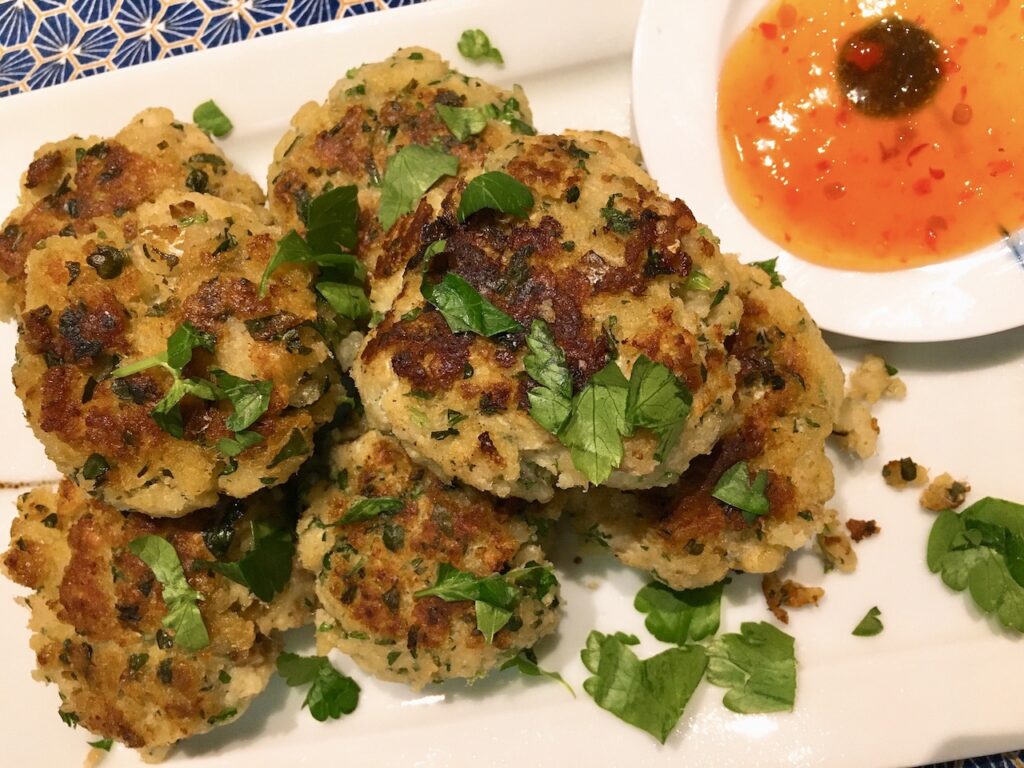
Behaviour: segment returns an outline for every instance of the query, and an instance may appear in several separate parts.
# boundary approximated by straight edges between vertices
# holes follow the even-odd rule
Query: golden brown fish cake
[[[244,502],[230,501],[180,520],[155,520],[133,513],[124,514],[91,498],[66,478],[56,491],[40,488],[22,496],[3,563],[8,577],[35,592],[23,599],[30,611],[31,645],[38,662],[35,678],[58,685],[62,718],[73,720],[102,738],[110,738],[142,751],[146,757],[159,758],[178,740],[208,731],[241,715],[270,679],[281,644],[276,632],[303,625],[311,618],[312,580],[293,559],[291,581],[270,603],[262,603],[243,586],[199,565],[218,558],[206,545],[211,536],[232,531],[226,557],[234,560],[247,546],[248,523],[275,515],[282,503],[280,491],[267,491]],[[203,596],[199,608],[211,642],[195,652],[176,646],[173,633],[161,627],[166,611],[162,586],[148,566],[128,550],[128,543],[143,535],[161,536],[174,547],[190,586]]]
[[[678,442],[670,446],[663,461],[657,459],[658,438],[646,428],[625,439],[625,456],[605,483],[617,488],[640,488],[671,484],[693,457],[708,452],[726,426],[735,386],[735,371],[724,346],[741,316],[741,301],[729,291],[730,274],[714,240],[682,201],[661,196],[653,180],[626,154],[597,135],[523,137],[486,157],[482,167],[436,185],[413,213],[400,220],[379,244],[395,263],[409,263],[401,293],[380,324],[372,330],[352,372],[373,427],[394,433],[415,460],[427,464],[443,477],[453,477],[495,495],[546,501],[556,488],[586,487],[588,478],[574,466],[569,450],[529,415],[528,391],[533,386],[524,370],[525,332],[509,333],[495,339],[451,331],[445,318],[422,298],[424,252],[437,240],[446,245],[432,260],[425,279],[434,282],[446,271],[457,275],[527,330],[535,319],[546,321],[566,359],[576,393],[612,359],[627,378],[641,354],[666,367],[692,392],[693,402]],[[455,214],[465,183],[482,171],[503,171],[529,187],[535,201],[530,215],[523,219],[483,212],[460,224]],[[462,417],[457,434],[437,439],[452,412]],[[701,273],[699,286],[688,279]]]
[[[95,220],[100,228],[94,234],[48,240],[44,248],[30,253],[25,284],[26,310],[21,317],[14,380],[30,424],[60,470],[109,503],[156,516],[177,517],[215,503],[219,492],[243,498],[266,486],[284,482],[308,455],[314,429],[331,418],[342,394],[337,366],[316,327],[317,309],[310,267],[288,264],[275,271],[266,296],[259,297],[260,278],[275,249],[279,231],[266,223],[266,212],[195,193],[171,192],[140,206],[129,227],[112,218]],[[112,369],[167,351],[169,337],[186,322],[213,337],[213,352],[197,349],[183,376],[210,380],[214,368],[244,379],[272,383],[267,409],[247,431],[257,433],[261,440],[232,459],[217,448],[220,440],[234,435],[227,422],[233,406],[225,396],[212,402],[188,395],[181,401],[181,437],[166,432],[150,413],[172,387],[172,375],[159,365],[125,378],[111,378]],[[87,477],[97,470],[82,471],[94,454],[110,466],[101,477]]]
[[[799,548],[824,529],[831,513],[823,507],[835,490],[832,466],[823,449],[842,398],[843,376],[838,363],[802,304],[781,287],[772,288],[769,276],[755,267],[735,266],[734,286],[744,303],[744,314],[729,350],[740,361],[734,426],[708,456],[695,460],[676,485],[665,489],[626,494],[603,488],[576,495],[568,502],[580,531],[608,546],[622,562],[649,572],[675,589],[689,589],[717,582],[732,569],[766,574],[779,568],[791,550]],[[714,499],[711,494],[723,473],[739,461],[747,461],[751,472],[767,470],[770,512],[749,526],[739,511]]]
[[[432,51],[421,48],[403,48],[384,61],[354,68],[334,86],[324,103],[307,102],[292,118],[291,128],[279,141],[268,173],[269,207],[276,221],[286,230],[293,228],[301,233],[306,229],[299,211],[328,186],[357,185],[360,208],[360,253],[370,269],[372,284],[371,298],[376,310],[386,310],[399,287],[403,262],[377,257],[379,251],[366,247],[382,235],[377,215],[381,183],[389,158],[406,145],[434,146],[457,156],[462,167],[472,167],[495,148],[502,147],[517,136],[515,129],[532,131],[530,109],[520,88],[507,91],[459,73]],[[437,113],[438,105],[460,108],[492,106],[510,122],[491,118],[480,133],[458,140]]]
[[[317,487],[310,494],[310,504],[299,523],[302,565],[316,574],[316,591],[322,607],[317,611],[319,653],[336,648],[351,656],[365,671],[382,679],[403,682],[415,688],[450,678],[477,679],[555,630],[559,619],[558,586],[525,591],[508,624],[488,643],[476,626],[477,616],[473,601],[446,602],[437,596],[414,598],[414,592],[432,586],[443,563],[479,577],[508,573],[528,565],[548,565],[537,539],[535,525],[521,515],[525,504],[492,499],[472,489],[445,485],[428,471],[414,464],[395,440],[372,431],[333,449],[332,469],[337,480]],[[400,498],[402,508],[361,522],[339,522],[360,498]]]
[[[236,170],[210,138],[194,125],[176,121],[169,109],[151,108],[140,113],[110,139],[74,137],[40,147],[21,180],[20,205],[0,227],[0,318],[9,317],[22,306],[25,260],[39,242],[58,233],[84,235],[97,231],[96,218],[129,216],[140,204],[154,200],[163,190],[197,191],[253,206],[261,206],[265,200],[261,189],[249,176]]]

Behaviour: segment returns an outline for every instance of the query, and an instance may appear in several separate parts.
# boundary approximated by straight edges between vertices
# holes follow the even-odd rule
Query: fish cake
[[[174,743],[240,717],[269,680],[282,644],[277,632],[303,625],[311,618],[312,581],[293,557],[291,581],[268,604],[259,600],[245,587],[201,565],[205,561],[235,558],[252,543],[248,533],[251,522],[271,519],[284,502],[280,491],[266,491],[244,502],[229,501],[179,520],[154,520],[133,512],[126,514],[91,498],[66,478],[56,489],[39,488],[21,496],[3,564],[8,577],[34,592],[21,600],[30,611],[31,646],[37,658],[36,678],[58,686],[62,719],[80,724],[99,737],[113,739],[142,752],[148,759],[160,759]],[[193,652],[177,646],[174,633],[161,625],[167,612],[163,588],[151,569],[128,549],[129,542],[144,535],[160,536],[174,547],[190,587],[200,594],[199,608],[210,644]]]
[[[155,516],[176,517],[215,504],[219,493],[240,498],[285,481],[309,455],[314,429],[330,419],[343,395],[336,362],[317,328],[317,304],[310,266],[286,263],[273,273],[266,296],[259,295],[260,279],[275,249],[280,230],[267,223],[267,212],[193,192],[170,191],[138,208],[129,227],[116,218],[97,219],[98,230],[85,236],[52,238],[29,256],[13,379],[29,422],[57,467],[107,503]],[[119,368],[167,351],[170,337],[187,324],[206,340],[179,375],[159,363],[126,378],[111,375]],[[179,403],[177,424],[172,413],[158,421],[160,406],[181,380],[219,382],[217,370],[244,381],[238,406],[220,389],[211,401],[189,391]],[[250,438],[233,453],[225,452],[222,440],[234,440],[238,430]],[[249,409],[260,415],[241,431],[237,412]]]
[[[253,206],[262,206],[265,198],[258,184],[246,174],[239,172],[207,135],[193,124],[178,122],[167,108],[151,108],[137,114],[122,130],[109,139],[73,137],[44,145],[37,151],[21,181],[19,206],[0,227],[0,318],[10,318],[23,307],[25,260],[41,241],[53,236],[82,236],[97,231],[97,218],[129,216],[142,203],[152,201],[165,190],[197,191]]]
[[[372,329],[352,371],[372,427],[395,434],[412,457],[446,478],[455,478],[491,494],[545,501],[559,488],[587,487],[589,477],[578,467],[569,448],[530,415],[530,393],[535,385],[525,371],[526,332],[536,320],[545,322],[564,358],[577,395],[610,363],[627,379],[641,356],[665,367],[693,399],[678,435],[661,451],[655,432],[643,428],[624,438],[624,455],[603,483],[625,489],[670,485],[695,457],[708,452],[725,428],[732,405],[737,363],[727,353],[726,342],[740,320],[741,302],[729,288],[730,276],[713,236],[682,201],[662,196],[627,144],[580,132],[565,136],[526,136],[485,158],[481,167],[439,184],[380,241],[382,251],[400,251],[407,264],[402,291],[379,325]],[[432,284],[454,275],[519,324],[519,330],[490,337],[456,331],[424,297],[425,281]],[[482,211],[461,222],[455,213],[468,182],[485,171],[508,174],[529,189],[535,204],[524,219]],[[454,435],[446,430],[453,413],[460,421]],[[424,271],[427,249],[434,253]]]
[[[477,679],[555,630],[559,620],[558,582],[541,581],[524,587],[509,621],[489,643],[477,626],[478,616],[472,600],[448,602],[436,596],[416,598],[415,592],[432,586],[442,566],[451,566],[475,576],[541,574],[549,566],[537,540],[536,522],[525,516],[526,504],[497,500],[468,488],[443,483],[428,471],[414,464],[394,439],[371,431],[332,449],[331,480],[313,489],[299,525],[302,564],[316,575],[318,650],[322,655],[334,647],[349,655],[365,672],[386,680],[406,683],[415,689],[451,678]],[[362,499],[398,499],[401,507],[357,522],[341,521]]]
[[[511,92],[457,72],[435,52],[419,47],[401,49],[384,61],[354,68],[334,85],[324,103],[308,102],[292,117],[290,130],[279,141],[268,173],[269,207],[276,221],[286,230],[305,231],[304,210],[310,200],[329,188],[356,185],[361,210],[359,255],[366,260],[371,280],[371,302],[378,311],[386,310],[401,284],[402,260],[368,247],[383,234],[378,215],[382,181],[389,161],[403,146],[416,145],[435,147],[456,156],[463,167],[472,167],[495,148],[503,147],[523,133],[533,133],[527,98],[517,86]],[[492,115],[479,132],[457,139],[438,113],[438,107],[492,109]]]
[[[646,571],[675,589],[690,589],[717,582],[731,570],[765,573],[777,570],[791,551],[800,548],[828,525],[831,513],[824,505],[834,493],[833,469],[824,448],[843,395],[842,370],[804,306],[782,287],[772,287],[770,277],[757,267],[736,266],[734,284],[744,304],[744,314],[730,351],[740,362],[734,425],[710,454],[695,461],[677,484],[667,489],[624,494],[604,488],[575,494],[567,503],[577,526],[588,537],[606,545],[623,563]],[[719,501],[710,495],[724,472],[741,460],[747,462],[750,472],[766,471],[769,513],[748,524],[740,511]]]

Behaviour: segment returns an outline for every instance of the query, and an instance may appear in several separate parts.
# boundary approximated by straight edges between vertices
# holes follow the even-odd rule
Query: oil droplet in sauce
[[[971,252],[1024,225],[1024,112],[1017,103],[1024,90],[1024,8],[1015,0],[792,0],[772,3],[736,43],[724,62],[719,85],[718,122],[725,176],[733,199],[754,226],[793,255],[828,266],[860,270],[890,270],[923,265]]]

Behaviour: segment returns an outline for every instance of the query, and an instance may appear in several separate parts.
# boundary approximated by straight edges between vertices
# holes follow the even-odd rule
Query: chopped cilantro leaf
[[[252,594],[265,603],[269,603],[275,595],[284,590],[290,578],[295,550],[294,538],[290,529],[281,521],[260,520],[251,522],[253,547],[236,562],[213,562],[208,564],[211,569],[248,588]]]
[[[322,722],[328,719],[338,719],[343,715],[351,714],[357,708],[360,691],[358,684],[350,678],[337,671],[325,656],[302,657],[292,653],[284,652],[278,656],[276,665],[278,673],[290,687],[311,685],[303,702],[303,707],[308,706],[311,714],[316,720]]]
[[[381,224],[386,231],[403,215],[413,210],[422,196],[442,177],[456,174],[459,167],[459,158],[444,151],[420,145],[409,145],[401,149],[388,160],[382,184],[378,215]]]
[[[162,537],[154,535],[146,535],[129,542],[128,549],[148,566],[162,586],[162,596],[167,612],[161,624],[166,628],[174,630],[174,641],[176,646],[188,651],[197,651],[209,645],[209,636],[198,607],[198,601],[204,599],[200,593],[192,589],[185,577],[179,557],[174,547]]]
[[[262,442],[262,437],[259,433],[252,431],[242,431],[236,433],[233,437],[220,439],[217,444],[218,451],[231,458],[235,458],[248,448],[258,444]]]
[[[457,45],[460,54],[471,61],[491,61],[498,64],[503,64],[504,60],[499,49],[493,47],[486,33],[479,29],[467,29],[462,34]]]
[[[547,323],[539,319],[534,319],[526,340],[528,351],[524,359],[524,366],[528,375],[540,385],[528,392],[531,416],[542,426],[553,434],[557,434],[569,416],[572,397],[572,382],[564,353],[557,345]]]
[[[258,293],[261,298],[266,295],[271,275],[282,265],[288,263],[310,263],[329,268],[333,271],[349,276],[352,281],[361,283],[366,274],[365,268],[354,255],[346,253],[315,253],[302,237],[294,230],[290,230],[277,244],[275,252],[266,267],[262,276]]]
[[[852,635],[862,637],[876,636],[882,632],[884,627],[880,619],[881,611],[876,607],[872,607],[861,620],[852,632]]]
[[[425,299],[440,311],[453,332],[471,332],[488,337],[521,330],[519,323],[498,308],[485,298],[469,283],[461,277],[453,273],[446,273],[439,283],[431,283],[424,279],[421,285],[421,292]]]
[[[757,517],[765,515],[770,511],[768,498],[765,493],[768,481],[768,473],[764,469],[758,472],[755,478],[751,483],[747,462],[741,460],[722,473],[712,492],[713,497],[741,511],[746,522],[751,525]]]
[[[231,121],[213,100],[209,100],[195,107],[193,114],[193,121],[201,130],[218,138],[226,135],[234,128]]]
[[[639,611],[646,614],[645,625],[654,637],[661,641],[680,645],[701,640],[715,634],[718,630],[720,618],[720,606],[723,583],[721,582],[703,588],[680,591],[674,590],[659,582],[651,582],[639,591],[634,601],[634,607]]]
[[[476,176],[467,184],[463,192],[457,214],[460,222],[464,222],[473,214],[481,210],[488,209],[526,219],[535,204],[532,193],[528,187],[510,175],[500,171],[491,171]]]
[[[664,460],[670,450],[676,446],[689,413],[692,402],[692,397],[687,387],[665,366],[642,355],[635,362],[630,378],[626,409],[626,421],[633,427],[645,427],[655,432],[661,438],[654,458]]]
[[[272,381],[253,381],[234,376],[221,370],[212,370],[220,394],[232,404],[233,410],[225,421],[225,426],[235,432],[244,431],[262,416],[269,406],[272,387]]]
[[[574,466],[585,475],[590,482],[596,485],[603,483],[620,464],[624,454],[622,437],[627,432],[625,414],[628,391],[628,383],[615,363],[610,361],[573,399],[568,418],[559,433],[559,439],[569,449]]]
[[[351,505],[339,521],[340,524],[347,524],[365,521],[386,513],[393,513],[402,509],[404,503],[400,498],[386,497],[363,498]]]
[[[532,649],[526,649],[508,660],[499,667],[502,671],[513,668],[518,669],[522,675],[537,677],[544,677],[558,682],[566,688],[575,699],[575,691],[559,673],[546,670],[540,667],[535,653]]]
[[[279,451],[268,466],[268,468],[272,468],[292,457],[305,455],[310,449],[301,431],[297,428],[293,428],[286,443]]]
[[[707,666],[707,657],[703,648],[696,645],[670,649],[642,661],[629,647],[637,639],[619,634],[609,636],[592,630],[581,654],[584,665],[593,675],[584,681],[584,689],[598,705],[626,722],[651,734],[663,744],[677,724],[689,700],[700,681]]]
[[[324,254],[351,252],[356,248],[357,240],[359,209],[356,186],[348,185],[334,188],[322,193],[310,201],[306,214],[307,229],[305,239],[313,253]]]
[[[497,111],[493,106],[490,111],[483,107],[453,107],[438,103],[435,107],[438,115],[448,128],[454,137],[460,141],[464,141],[471,136],[481,133],[486,127],[489,118],[497,116]]]
[[[785,278],[777,272],[776,268],[778,257],[771,259],[752,263],[751,266],[759,268],[767,274],[770,278],[770,287],[773,289],[777,287],[781,287]]]
[[[105,738],[92,742],[87,742],[90,747],[104,751],[109,752],[113,744],[113,740],[109,738]]]
[[[743,622],[741,626],[741,633],[720,635],[708,645],[708,681],[715,685],[729,689],[722,701],[732,711],[745,714],[784,711],[792,711],[795,699],[796,681],[796,664],[793,638],[766,622]]]

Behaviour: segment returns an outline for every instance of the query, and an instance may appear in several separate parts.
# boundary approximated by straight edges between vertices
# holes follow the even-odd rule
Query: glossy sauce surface
[[[1024,9],[1016,0],[788,0],[772,3],[738,39],[724,63],[719,85],[718,124],[725,175],[734,202],[760,231],[794,255],[827,266],[860,270],[888,270],[917,266],[968,253],[1024,226]],[[879,63],[879,49],[870,45],[846,46],[858,33],[887,19],[902,20],[931,33],[940,74],[934,94],[895,115],[867,114],[851,102],[835,77],[840,61],[867,69]]]

